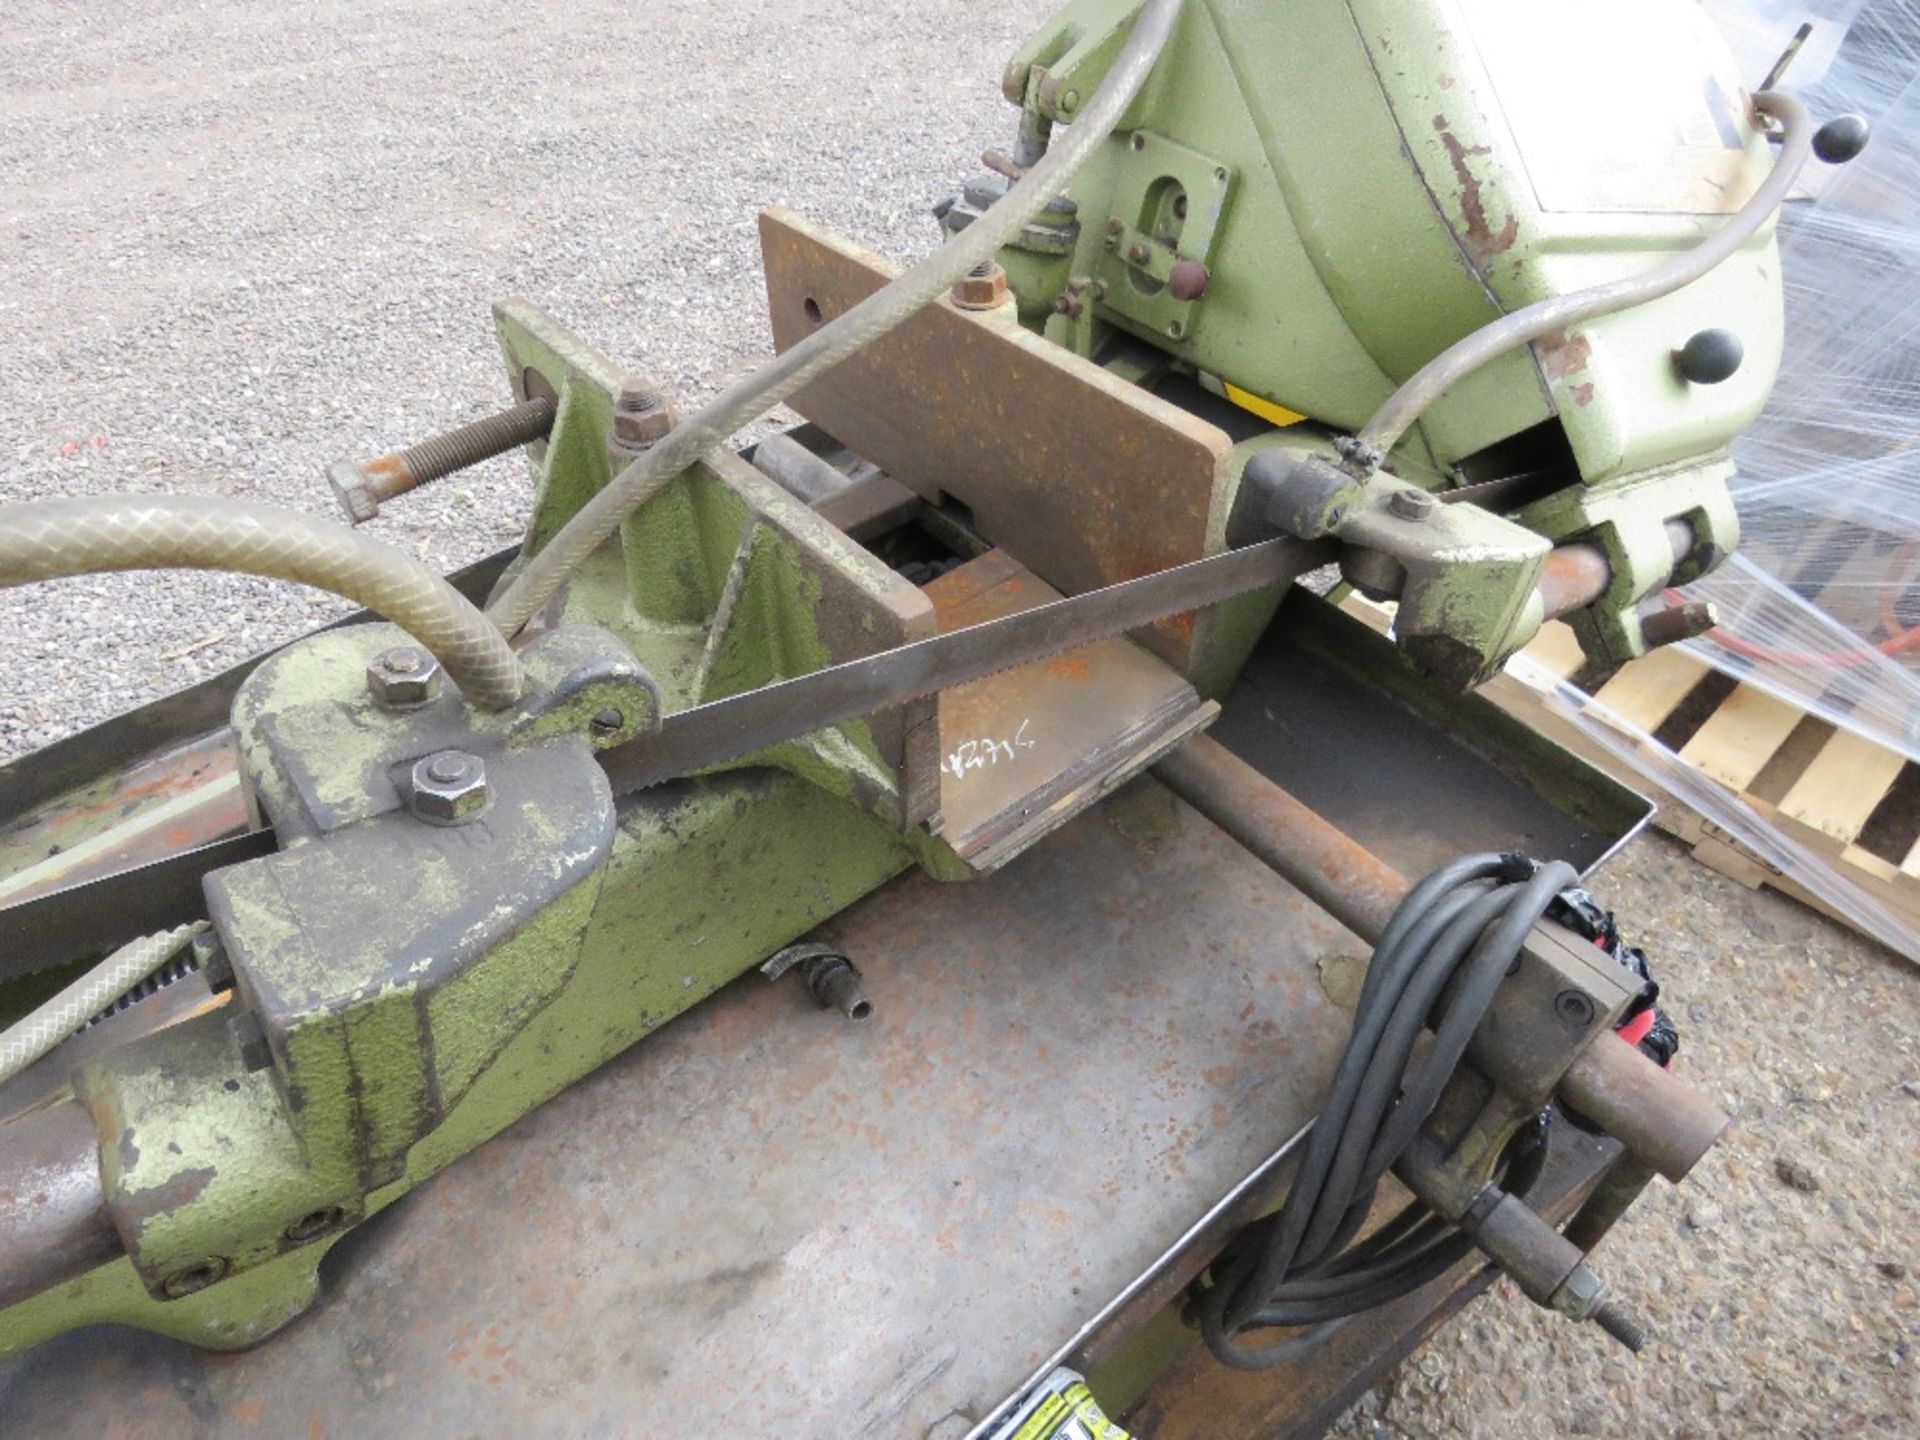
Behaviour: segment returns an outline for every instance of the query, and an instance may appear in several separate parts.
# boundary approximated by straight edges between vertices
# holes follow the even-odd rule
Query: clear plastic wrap
[[[1690,647],[1700,660],[1914,759],[1920,759],[1920,77],[1920,0],[1710,0],[1707,8],[1725,29],[1756,85],[1805,20],[1813,28],[1782,82],[1803,95],[1819,117],[1858,110],[1875,125],[1871,144],[1852,164],[1811,175],[1807,194],[1785,207],[1780,232],[1787,315],[1787,351],[1768,410],[1734,447],[1743,538],[1739,555],[1687,592],[1718,604],[1723,627]]]

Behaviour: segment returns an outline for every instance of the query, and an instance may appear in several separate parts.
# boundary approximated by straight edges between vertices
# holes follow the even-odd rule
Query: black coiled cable
[[[1283,1207],[1240,1232],[1197,1284],[1192,1310],[1211,1353],[1235,1368],[1262,1369],[1299,1357],[1326,1340],[1347,1317],[1404,1296],[1441,1275],[1472,1251],[1471,1240],[1421,1205],[1412,1204],[1358,1246],[1351,1245],[1372,1207],[1378,1185],[1424,1125],[1530,931],[1561,891],[1578,882],[1577,871],[1561,861],[1543,865],[1514,854],[1480,854],[1453,862],[1424,879],[1402,902],[1379,941],[1356,1007],[1353,1031]],[[1511,1194],[1524,1194],[1538,1175],[1545,1153],[1543,1120],[1523,1130],[1504,1155],[1502,1184]],[[1243,1341],[1251,1330],[1305,1327],[1307,1333],[1258,1348]],[[1432,1017],[1433,1043],[1415,1067],[1412,1052]]]

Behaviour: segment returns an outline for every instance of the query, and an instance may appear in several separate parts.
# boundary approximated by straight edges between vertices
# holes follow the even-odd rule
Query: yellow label
[[[1291,426],[1306,419],[1305,415],[1288,409],[1245,390],[1231,383],[1222,381],[1225,395],[1234,404],[1279,427]]]
[[[1131,1440],[1126,1432],[1106,1418],[1084,1383],[1074,1383],[1047,1398],[1015,1433],[1011,1440]]]

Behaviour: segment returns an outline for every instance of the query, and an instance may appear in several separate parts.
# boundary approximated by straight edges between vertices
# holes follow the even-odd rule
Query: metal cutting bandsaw
[[[12,1021],[0,1043],[0,1347],[17,1356],[6,1394],[43,1434],[77,1370],[109,1409],[138,1352],[198,1395],[293,1387],[273,1358],[357,1320],[346,1302],[226,1371],[195,1370],[197,1352],[56,1341],[104,1321],[223,1351],[257,1346],[315,1305],[328,1252],[377,1269],[382,1224],[432,1233],[430,1198],[369,1221],[535,1108],[534,1137],[644,1036],[632,1106],[685,1122],[644,1142],[659,1171],[631,1179],[651,1258],[699,1250],[769,1178],[784,1189],[754,1223],[786,1234],[765,1289],[636,1312],[711,1346],[792,1346],[777,1318],[851,1367],[765,1365],[749,1410],[809,1434],[1034,1434],[1050,1367],[1072,1360],[1116,1414],[1195,1330],[1233,1368],[1284,1368],[1322,1401],[1394,1357],[1487,1256],[1533,1298],[1639,1346],[1644,1328],[1583,1257],[1653,1176],[1684,1176],[1726,1120],[1617,1027],[1648,1010],[1647,976],[1576,891],[1579,877],[1644,816],[1632,797],[1467,694],[1556,617],[1569,622],[1596,674],[1713,623],[1707,607],[1668,598],[1735,548],[1728,445],[1767,399],[1784,341],[1773,217],[1808,156],[1843,162],[1866,141],[1852,116],[1815,125],[1772,78],[1752,93],[1691,5],[1520,0],[1072,0],[1014,56],[1001,81],[1019,125],[938,214],[944,246],[906,273],[784,210],[760,220],[776,359],[683,421],[662,393],[523,300],[494,308],[513,404],[493,418],[327,477],[355,526],[420,483],[524,446],[535,482],[522,544],[447,581],[353,527],[244,502],[134,495],[39,501],[0,509],[5,584],[118,568],[219,567],[328,587],[371,611],[0,771],[0,977]],[[660,1421],[745,1403],[689,1355],[627,1377],[623,1415]],[[383,1400],[468,1429],[513,1413],[415,1377]],[[760,1116],[810,1084],[879,1111],[843,1127]],[[1336,583],[1395,605],[1389,642],[1328,603]],[[437,1320],[427,1295],[375,1348],[398,1367]],[[737,452],[727,438],[782,400],[810,423]],[[511,1219],[465,1239],[463,1273],[514,1252]],[[821,1008],[784,1010],[789,988],[729,983],[793,971]],[[684,1186],[740,1143],[748,1173]],[[562,1330],[585,1322],[558,1291],[535,1308]],[[913,1294],[926,1334],[888,1317],[894,1293]]]

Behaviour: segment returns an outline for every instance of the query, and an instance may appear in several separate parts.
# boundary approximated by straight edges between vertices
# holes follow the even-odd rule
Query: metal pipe
[[[1537,588],[1542,603],[1543,621],[1551,620],[1587,606],[1603,597],[1612,584],[1613,574],[1605,549],[1595,542],[1579,541],[1556,547],[1549,554]],[[1684,519],[1669,519],[1664,526],[1675,566],[1685,560],[1695,546],[1693,526]]]
[[[1477,329],[1426,364],[1395,391],[1349,444],[1355,460],[1372,470],[1383,460],[1432,403],[1468,375],[1515,348],[1572,325],[1662,297],[1705,275],[1740,248],[1777,211],[1813,148],[1813,124],[1800,101],[1782,92],[1763,91],[1752,96],[1755,110],[1782,123],[1781,149],[1768,175],[1742,209],[1694,247],[1647,272],[1536,302]]]
[[[755,446],[752,458],[753,466],[806,505],[815,506],[850,487],[853,479],[785,433],[766,436]]]
[[[1697,1088],[1677,1079],[1631,1045],[1594,1043],[1581,1052],[1562,1079],[1557,1090],[1571,1108],[1621,1142],[1635,1160],[1676,1183],[1683,1179],[1729,1127],[1732,1120]]]
[[[1197,736],[1154,766],[1155,777],[1368,943],[1376,943],[1410,887],[1401,874],[1208,736]],[[1556,1088],[1570,1106],[1620,1141],[1635,1159],[1675,1182],[1684,1177],[1731,1123],[1703,1093],[1660,1067],[1633,1046],[1602,1036],[1579,1054]]]
[[[1371,944],[1381,935],[1410,887],[1401,874],[1216,741],[1197,735],[1154,765],[1155,776],[1226,833],[1303,892],[1313,902]]]
[[[124,1250],[107,1210],[99,1169],[98,1142],[90,1113],[77,1101],[68,1098],[0,1124],[0,1273],[0,1309],[16,1304],[112,1260]]]

